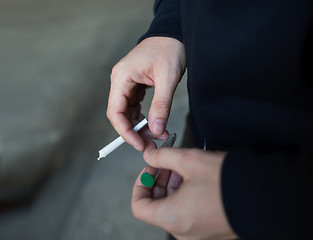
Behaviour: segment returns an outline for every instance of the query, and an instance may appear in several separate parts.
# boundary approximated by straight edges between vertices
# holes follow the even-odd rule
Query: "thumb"
[[[153,134],[157,135],[158,136],[164,133],[169,116],[172,103],[173,96],[177,86],[177,81],[170,81],[162,82],[164,81],[160,82],[157,82],[155,86],[154,94],[151,105],[148,118],[149,120],[149,128]]]
[[[155,168],[157,168],[171,170],[176,172],[186,180],[193,174],[193,166],[190,164],[193,162],[188,159],[188,155],[191,156],[185,151],[189,151],[187,149],[171,148],[162,148],[158,149],[150,149],[144,153],[144,158],[147,163],[151,166]]]

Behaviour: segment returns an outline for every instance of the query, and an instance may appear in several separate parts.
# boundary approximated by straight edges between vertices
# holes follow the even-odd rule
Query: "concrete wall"
[[[103,161],[96,161],[98,150],[117,136],[105,115],[109,85],[110,68],[135,45],[138,37],[145,32],[152,17],[152,1],[142,0],[100,0],[44,0],[1,0],[0,5],[0,239],[30,239],[34,240],[51,239],[161,239],[166,236],[163,231],[135,220],[131,214],[130,203],[132,186],[137,176],[145,165],[142,155],[126,144]],[[185,79],[176,93],[168,129],[177,133],[180,141],[187,107]],[[147,114],[153,90],[151,88],[143,105],[143,112]]]

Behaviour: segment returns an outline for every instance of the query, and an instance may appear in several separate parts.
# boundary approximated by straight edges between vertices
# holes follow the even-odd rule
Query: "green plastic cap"
[[[155,180],[153,176],[148,173],[143,173],[141,176],[141,183],[146,187],[153,187],[154,183],[155,185]]]

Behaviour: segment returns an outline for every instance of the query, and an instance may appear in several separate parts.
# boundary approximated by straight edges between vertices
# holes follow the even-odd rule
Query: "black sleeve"
[[[157,36],[162,36],[171,37],[182,41],[181,13],[180,0],[156,0],[154,4],[154,13],[155,17],[151,24],[149,29],[146,34],[143,35],[138,41],[138,43],[144,39],[148,37]]]
[[[278,152],[265,154],[243,149],[235,149],[230,151],[225,160],[222,171],[222,192],[225,210],[229,221],[235,232],[243,239],[313,239],[313,232],[312,228],[313,218],[313,163],[313,145],[311,140],[302,146],[307,146],[297,150],[291,150],[287,153]]]

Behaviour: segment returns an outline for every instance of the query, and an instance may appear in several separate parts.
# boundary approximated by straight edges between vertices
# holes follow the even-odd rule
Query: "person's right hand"
[[[165,131],[174,93],[179,82],[186,68],[186,59],[184,46],[181,42],[173,38],[165,37],[150,37],[145,39],[139,44],[114,66],[111,76],[111,87],[109,97],[107,112],[107,116],[113,126],[123,139],[139,151],[145,150],[145,140],[131,128],[143,117],[140,112],[141,108],[140,103],[143,99],[145,94],[145,89],[149,86],[155,87],[154,94],[148,117],[150,130],[155,137],[160,137]]]

